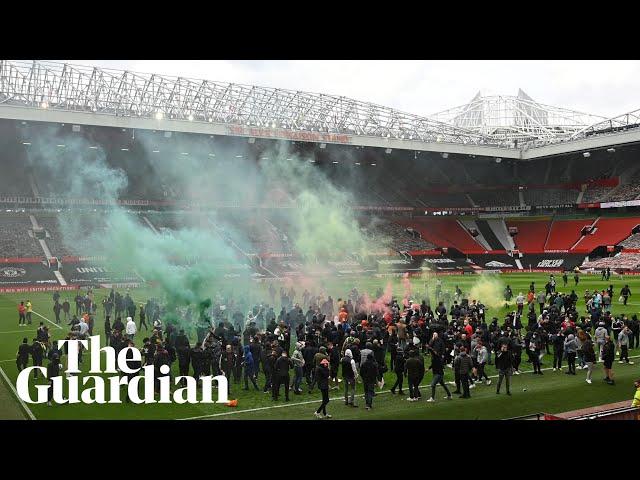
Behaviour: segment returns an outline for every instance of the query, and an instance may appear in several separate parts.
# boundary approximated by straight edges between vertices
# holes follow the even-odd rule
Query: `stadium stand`
[[[567,220],[555,220],[554,218],[550,230],[544,249],[547,250],[570,250],[573,245],[581,238],[581,232],[584,227],[592,224],[595,219]]]
[[[44,257],[43,251],[39,243],[30,231],[32,230],[32,225],[28,215],[22,214],[2,214],[0,217],[0,256],[5,258],[12,257]]]
[[[392,221],[383,222],[376,226],[375,230],[389,241],[388,247],[400,252],[422,250],[431,250],[437,247],[433,244],[417,236],[412,235],[406,228]]]
[[[613,192],[614,188],[610,187],[594,186],[589,186],[585,191],[581,202],[588,203],[600,202],[603,201],[608,200],[608,196]]]
[[[619,254],[615,256],[601,258],[583,263],[580,267],[582,269],[595,269],[597,270],[605,268],[619,269],[632,270],[636,270],[640,269],[640,254],[634,253],[629,253],[625,254]]]
[[[472,206],[467,199],[464,193],[446,193],[425,192],[418,194],[417,200],[425,206],[428,207],[470,207]]]
[[[640,233],[637,233],[630,236],[618,244],[618,245],[628,249],[640,249]]]
[[[453,219],[431,218],[414,218],[413,220],[407,221],[402,221],[403,225],[412,227],[420,233],[424,239],[438,246],[455,248],[463,252],[484,252],[486,249],[476,242],[468,231],[459,224],[457,220]]]
[[[631,184],[621,185],[615,189],[607,199],[608,202],[631,200],[638,198],[640,195],[640,183],[633,183]],[[639,178],[636,182],[640,182]]]
[[[616,245],[621,241],[629,236],[634,228],[640,224],[640,218],[636,217],[606,218],[600,217],[595,224],[596,229],[594,233],[586,236],[577,244],[573,250],[583,252],[589,252],[600,246],[611,246]]]
[[[577,190],[565,189],[527,189],[523,191],[526,205],[545,206],[556,205],[575,204],[577,200],[579,192]]]
[[[481,190],[470,192],[469,194],[475,203],[480,206],[508,206],[519,205],[519,196],[517,190],[503,189],[505,190]]]
[[[97,217],[87,214],[80,214],[74,213],[77,223],[80,234],[73,239],[73,245],[69,246],[69,240],[65,241],[63,234],[59,227],[60,223],[57,217],[52,215],[42,214],[35,215],[38,223],[47,233],[47,237],[45,241],[52,255],[57,257],[81,255],[100,255],[101,253],[94,241],[98,238],[106,238],[109,233],[106,225],[102,225]],[[70,216],[71,213],[64,213]]]
[[[510,219],[506,221],[507,227],[518,227],[518,233],[514,238],[514,242],[517,248],[523,252],[540,252],[544,250],[545,242],[548,235],[551,219],[538,220]]]

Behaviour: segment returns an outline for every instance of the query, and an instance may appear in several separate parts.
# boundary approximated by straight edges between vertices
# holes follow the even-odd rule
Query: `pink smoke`
[[[393,296],[393,287],[391,283],[392,282],[388,282],[382,295],[382,296],[375,300],[371,300],[367,293],[363,293],[363,299],[362,306],[370,313],[382,313],[384,314],[392,312],[388,305],[390,304]]]

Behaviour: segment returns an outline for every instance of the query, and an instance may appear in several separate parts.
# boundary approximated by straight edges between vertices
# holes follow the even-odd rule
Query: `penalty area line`
[[[31,312],[37,315],[50,323],[60,329],[62,329],[63,328],[59,325],[53,322],[47,318],[35,311],[33,311]]]

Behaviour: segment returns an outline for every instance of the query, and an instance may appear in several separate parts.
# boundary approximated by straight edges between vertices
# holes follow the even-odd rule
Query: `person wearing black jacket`
[[[232,348],[232,345],[227,345],[224,351],[220,357],[218,367],[221,372],[227,379],[228,388],[230,394],[230,389],[232,373],[235,367],[237,361],[237,357],[235,353]]]
[[[264,350],[265,356],[263,360],[263,366],[265,378],[265,385],[262,393],[267,393],[269,389],[272,389],[273,383],[273,375],[275,364],[277,358],[275,350]]]
[[[34,338],[30,349],[34,366],[42,366],[43,359],[44,355],[44,349],[42,345],[38,340]],[[38,370],[34,370],[34,378],[37,380],[39,372]]]
[[[397,352],[393,366],[394,373],[396,374],[396,381],[390,390],[393,395],[397,387],[399,390],[399,394],[403,395],[404,393],[402,389],[404,376],[405,367],[405,363],[404,350],[398,346]]]
[[[180,331],[175,341],[175,349],[177,354],[179,370],[179,376],[189,376],[190,354],[191,349],[189,341],[183,330]],[[182,379],[182,385],[186,387],[186,379]]]
[[[417,401],[421,398],[421,394],[419,390],[419,386],[424,376],[425,372],[424,362],[421,356],[420,357],[417,350],[411,350],[405,364],[405,372],[407,376],[409,385],[409,391],[410,397],[406,400],[411,401]]]
[[[612,365],[614,360],[615,354],[615,346],[612,341],[610,336],[608,334],[605,338],[605,343],[602,350],[602,357],[605,376],[604,381],[610,385],[614,385]]]
[[[20,371],[27,367],[30,353],[32,349],[28,343],[28,339],[25,337],[19,347],[17,352],[16,363],[18,371]]]
[[[322,402],[314,414],[316,418],[332,418],[326,411],[326,407],[330,401],[329,398],[329,362],[327,359],[323,359],[315,370],[314,377],[321,392],[322,396]]]
[[[634,314],[629,322],[629,327],[632,333],[629,337],[629,348],[631,349],[640,347],[640,322],[636,314]]]
[[[53,378],[61,376],[62,369],[60,363],[58,355],[56,353],[52,358],[47,367],[47,376],[49,383],[48,396],[48,400],[47,405],[51,407],[51,402],[53,398]]]
[[[126,329],[120,317],[117,317],[115,322],[114,322],[112,326],[112,330],[118,331],[121,332]]]
[[[159,394],[160,392],[160,378],[170,376],[170,372],[164,375],[161,370],[161,366],[167,365],[170,369],[170,358],[167,350],[163,347],[162,343],[158,342],[156,349],[154,358],[153,363],[155,375],[155,392]]]
[[[197,342],[194,348],[190,349],[189,356],[193,370],[193,377],[198,381],[202,373],[203,366],[204,360],[204,354],[201,342]]]
[[[110,321],[110,316],[106,314],[104,325],[105,342],[108,347],[110,345],[111,333],[112,329]]]
[[[368,355],[365,360],[360,369],[360,375],[362,379],[365,393],[365,399],[366,409],[369,410],[372,408],[372,404],[375,386],[379,373],[379,369],[373,355]]]
[[[499,375],[497,386],[496,394],[499,394],[503,379],[506,381],[506,389],[507,395],[511,396],[510,389],[510,381],[512,370],[514,363],[513,354],[508,350],[508,345],[503,343],[500,347],[500,349],[496,355],[495,364],[496,368],[498,369]]]
[[[285,401],[289,401],[289,395],[290,381],[289,370],[291,369],[292,365],[291,359],[288,357],[287,352],[283,350],[281,356],[275,360],[273,374],[272,396],[274,401],[277,401],[279,396],[280,386],[284,383]]]
[[[254,363],[253,372],[253,376],[256,381],[260,370],[260,366],[262,357],[262,352],[263,348],[259,341],[257,337],[250,338],[249,348],[253,358]]]
[[[452,396],[450,391],[444,382],[444,363],[440,354],[435,350],[429,347],[431,354],[431,364],[429,369],[431,369],[433,374],[433,378],[431,384],[431,396],[426,402],[435,402],[435,393],[436,387],[439,383],[443,387],[447,395],[446,399],[451,401]]]
[[[542,340],[540,334],[534,331],[531,336],[527,350],[530,360],[534,368],[533,374],[537,374],[542,375],[540,360],[540,354],[542,347]]]
[[[621,289],[621,293],[620,294],[623,298],[623,305],[627,306],[627,302],[630,295],[631,297],[631,293],[628,285],[626,285]]]
[[[317,352],[318,354],[318,348],[310,342],[307,342],[301,351],[303,358],[305,362],[304,369],[304,373],[306,380],[307,384],[310,388],[313,383],[314,367],[314,357]]]
[[[551,340],[553,344],[554,355],[553,366],[553,371],[562,370],[562,361],[564,354],[564,345],[565,337],[562,330],[558,330],[556,334],[551,336]]]

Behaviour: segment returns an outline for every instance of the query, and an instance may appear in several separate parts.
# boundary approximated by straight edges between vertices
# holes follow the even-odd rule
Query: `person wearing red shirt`
[[[24,302],[20,302],[20,305],[18,306],[19,318],[19,326],[27,325],[26,324],[26,307],[24,306]]]

